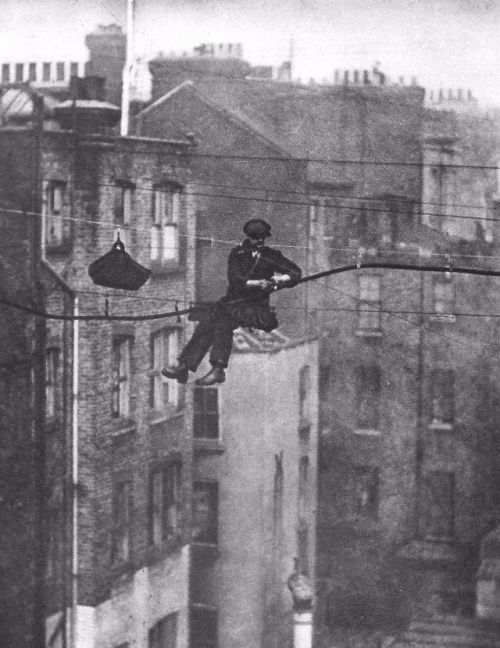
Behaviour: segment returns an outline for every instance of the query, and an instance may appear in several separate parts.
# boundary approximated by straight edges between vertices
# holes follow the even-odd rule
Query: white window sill
[[[182,415],[183,411],[176,406],[172,406],[172,409],[168,408],[162,411],[156,410],[152,410],[148,418],[148,424],[154,425],[156,424],[160,424],[173,418]]]
[[[442,322],[447,322],[452,323],[456,322],[456,316],[453,314],[447,314],[444,313],[440,314],[435,314],[429,317],[431,321]]]
[[[380,430],[365,428],[357,428],[353,431],[355,435],[364,436],[380,436],[381,434]]]
[[[445,423],[440,421],[432,421],[428,426],[430,430],[447,431],[452,431],[453,429],[453,425],[449,423]]]
[[[359,329],[355,331],[355,336],[359,337],[370,338],[380,338],[384,335],[381,329]]]

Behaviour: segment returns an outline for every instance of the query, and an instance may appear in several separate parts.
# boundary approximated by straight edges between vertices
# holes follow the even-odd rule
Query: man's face
[[[252,247],[259,248],[263,246],[265,241],[265,236],[260,236],[262,237],[257,237],[255,238],[249,237],[249,240],[252,246]]]

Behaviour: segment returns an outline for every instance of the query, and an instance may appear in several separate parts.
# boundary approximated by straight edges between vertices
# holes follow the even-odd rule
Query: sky
[[[135,52],[139,56],[155,56],[161,51],[165,53],[189,51],[199,43],[242,42],[245,58],[252,64],[278,65],[289,58],[292,43],[293,76],[302,80],[332,80],[335,69],[371,69],[376,62],[392,79],[417,77],[419,84],[431,89],[445,88],[468,89],[485,105],[500,105],[500,0],[136,0]],[[100,24],[125,24],[126,0],[0,0],[0,61],[85,59],[87,53],[84,43],[84,35]]]

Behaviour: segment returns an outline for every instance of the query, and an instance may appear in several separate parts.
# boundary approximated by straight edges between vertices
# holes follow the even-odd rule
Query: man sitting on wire
[[[197,385],[206,386],[224,382],[225,372],[232,348],[233,331],[240,326],[270,331],[279,326],[275,315],[269,304],[269,294],[278,287],[291,287],[296,285],[301,277],[301,269],[278,250],[264,245],[265,239],[271,235],[271,226],[263,219],[251,219],[244,225],[243,230],[247,237],[241,244],[231,250],[229,255],[227,273],[229,286],[226,295],[215,304],[208,315],[201,319],[192,336],[178,357],[178,364],[162,369],[162,374],[183,384],[187,382],[189,371],[195,371],[210,348],[209,360],[212,368],[208,374],[195,381]]]

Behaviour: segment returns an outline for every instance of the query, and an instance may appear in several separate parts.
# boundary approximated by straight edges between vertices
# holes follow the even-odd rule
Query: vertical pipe
[[[78,319],[79,311],[78,297],[75,296],[73,304],[73,364],[72,387],[72,442],[71,446],[72,458],[72,473],[71,477],[72,489],[72,537],[71,570],[72,581],[71,586],[71,619],[70,644],[71,648],[76,648],[78,640],[78,571],[79,567],[78,560],[78,511],[79,499],[78,495],[79,465],[78,446],[79,442],[78,415],[79,381],[79,323]]]
[[[46,457],[45,434],[45,370],[46,324],[43,318],[39,317],[35,319],[34,410],[33,438],[34,446],[33,460],[34,478],[34,581],[33,604],[33,648],[45,648],[46,638],[45,618],[46,614],[45,597],[46,556],[47,544],[46,513]],[[33,199],[32,208],[34,213],[32,245],[33,259],[33,281],[38,307],[43,311],[45,303],[41,269],[41,240],[42,232],[40,216],[41,199],[40,192],[44,105],[42,96],[35,94],[32,99],[34,123],[33,132],[34,146],[33,165]]]
[[[125,65],[123,69],[122,86],[121,126],[120,131],[121,136],[127,136],[129,131],[129,115],[130,93],[130,83],[131,71],[133,63],[134,37],[134,18],[135,0],[127,0],[127,23],[126,46],[126,58]]]

